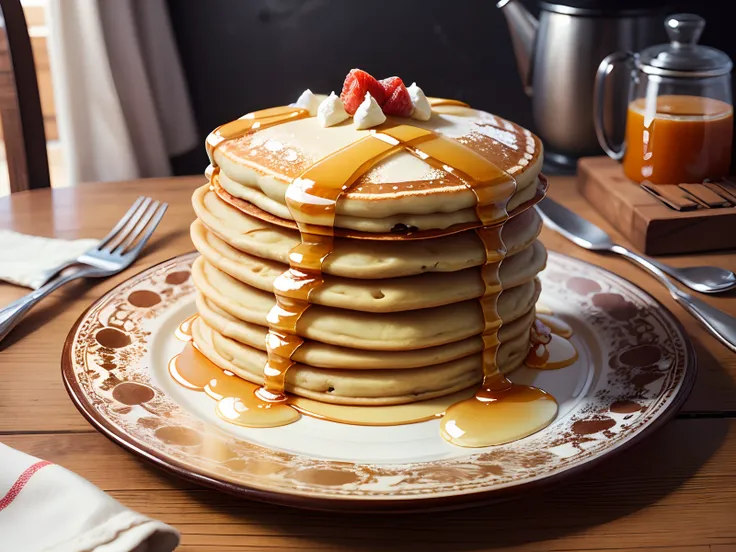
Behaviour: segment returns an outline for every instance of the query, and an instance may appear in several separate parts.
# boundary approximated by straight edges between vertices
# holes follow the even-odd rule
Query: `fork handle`
[[[711,334],[732,351],[736,353],[736,317],[731,316],[724,312],[691,295],[679,290],[674,292],[670,291],[671,295],[689,312],[705,326],[709,330]]]
[[[0,310],[0,342],[4,339],[30,309],[47,296],[60,287],[74,280],[85,277],[93,271],[85,268],[81,268],[66,275],[60,276],[50,281],[41,287],[24,296]]]
[[[686,310],[705,326],[714,337],[732,351],[736,353],[736,318],[677,288],[668,278],[658,263],[652,262],[652,260],[638,255],[621,246],[614,245],[611,250],[620,254],[640,266],[666,286],[673,298]]]

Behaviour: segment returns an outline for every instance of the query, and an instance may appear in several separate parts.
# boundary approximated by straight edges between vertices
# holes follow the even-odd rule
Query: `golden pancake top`
[[[539,139],[529,131],[510,121],[451,100],[432,99],[433,113],[428,121],[388,116],[386,123],[367,130],[357,130],[351,118],[335,126],[323,128],[315,117],[298,108],[274,108],[270,110],[264,124],[255,124],[246,131],[249,115],[220,127],[208,137],[208,151],[214,164],[220,166],[227,175],[238,181],[248,180],[248,173],[253,171],[256,177],[266,175],[287,183],[291,182],[317,163],[370,135],[401,126],[417,127],[458,142],[515,178],[521,189],[533,184],[541,167],[542,145]],[[344,193],[344,197],[359,200],[416,197],[467,191],[467,185],[458,175],[459,168],[446,165],[431,164],[407,150],[399,150],[385,157],[356,179]]]

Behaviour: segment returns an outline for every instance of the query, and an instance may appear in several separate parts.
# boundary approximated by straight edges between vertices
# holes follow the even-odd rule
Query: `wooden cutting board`
[[[688,185],[657,187],[652,193],[626,178],[619,163],[607,157],[582,158],[578,164],[579,189],[586,199],[639,250],[649,255],[677,254],[736,248],[736,198],[729,195],[727,189],[713,188],[721,192],[717,194],[702,186],[693,187]],[[667,205],[679,204],[683,211],[672,207]]]

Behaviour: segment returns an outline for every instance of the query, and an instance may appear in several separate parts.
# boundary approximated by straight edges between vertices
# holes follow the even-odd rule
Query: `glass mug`
[[[732,63],[723,52],[696,44],[705,23],[700,17],[686,14],[669,17],[665,24],[672,43],[649,48],[640,54],[618,52],[605,58],[600,65],[596,78],[596,131],[601,145],[609,156],[623,162],[624,173],[631,181],[663,184],[698,183],[708,178],[715,179],[728,175],[731,159],[733,135],[733,114],[730,71]],[[602,106],[605,101],[606,78],[618,62],[632,64],[624,144],[617,147],[611,143],[605,131]]]

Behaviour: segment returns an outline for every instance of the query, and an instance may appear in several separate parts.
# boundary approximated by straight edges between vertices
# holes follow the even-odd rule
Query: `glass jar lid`
[[[705,20],[700,16],[693,14],[676,14],[666,18],[665,28],[671,43],[658,45],[645,49],[640,53],[638,63],[639,67],[644,73],[663,76],[686,77],[708,77],[721,75],[729,73],[732,68],[732,62],[728,55],[717,49],[697,44],[705,26]]]

